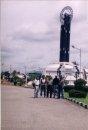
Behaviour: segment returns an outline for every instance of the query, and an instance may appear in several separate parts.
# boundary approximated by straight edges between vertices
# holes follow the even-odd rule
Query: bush
[[[10,75],[9,71],[4,71],[6,72],[1,72],[1,79],[5,78],[6,80],[10,81]]]
[[[88,94],[88,88],[87,87],[83,87],[80,91],[87,92]]]
[[[16,76],[14,76],[12,80],[15,86],[16,85],[22,86],[25,82],[24,80]]]
[[[87,92],[78,91],[78,90],[73,89],[69,91],[69,97],[82,98],[86,98],[87,94]]]
[[[85,86],[84,88],[85,92],[87,92],[88,94],[88,86]]]
[[[70,90],[74,89],[74,86],[72,85],[66,85],[65,87],[64,85],[64,90],[65,92],[69,92]]]
[[[85,89],[86,81],[82,79],[79,79],[74,82],[75,88],[77,90],[81,91],[85,91]]]

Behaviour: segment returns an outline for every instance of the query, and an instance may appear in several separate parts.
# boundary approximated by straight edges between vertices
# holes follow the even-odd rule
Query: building
[[[76,74],[77,70],[75,65],[71,62],[58,62],[60,63],[51,64],[46,67],[45,72],[45,73],[43,74],[52,76],[53,79],[57,74],[58,76],[58,68],[61,72],[61,75],[64,77],[67,82],[65,82],[69,85],[73,85],[75,80],[76,80]]]

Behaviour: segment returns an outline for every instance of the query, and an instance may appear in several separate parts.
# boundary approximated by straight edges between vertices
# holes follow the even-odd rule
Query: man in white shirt
[[[39,78],[36,78],[34,81],[35,86],[34,93],[34,98],[38,98],[39,86],[40,83]]]
[[[44,74],[40,80],[40,94],[42,97],[43,93],[45,98],[46,96],[46,80]]]

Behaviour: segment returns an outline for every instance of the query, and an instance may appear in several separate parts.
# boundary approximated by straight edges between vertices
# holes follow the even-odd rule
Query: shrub
[[[21,86],[26,82],[24,80],[16,76],[15,77],[14,75],[13,80],[14,85],[18,85]]]
[[[65,87],[64,85],[64,90],[65,92],[69,92],[70,90],[74,89],[74,86],[72,85],[66,85]]]
[[[88,94],[88,86],[85,86],[84,88],[85,92],[87,92]]]
[[[10,79],[10,75],[9,71],[4,71],[6,72],[1,72],[1,79],[3,79],[3,77],[7,80],[9,81]]]
[[[85,89],[86,81],[83,79],[79,79],[74,82],[75,88],[77,90],[81,91],[85,91]]]
[[[69,97],[82,98],[86,98],[87,94],[87,92],[78,91],[78,90],[73,89],[69,91]]]

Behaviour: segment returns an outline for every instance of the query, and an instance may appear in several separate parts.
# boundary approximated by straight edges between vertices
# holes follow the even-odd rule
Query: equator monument
[[[81,76],[81,78],[86,78],[82,76],[84,75],[83,72],[80,72],[79,67],[76,63],[72,62],[71,63],[69,59],[70,53],[70,41],[71,27],[71,23],[73,16],[73,11],[71,7],[69,6],[65,6],[67,7],[64,7],[60,13],[60,21],[61,25],[60,32],[60,47],[59,62],[57,63],[51,64],[46,67],[45,71],[45,75],[51,75],[53,78],[55,75],[59,75],[62,74],[68,82],[68,84],[69,84],[73,85],[75,80]]]

